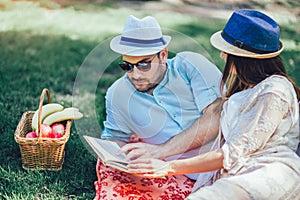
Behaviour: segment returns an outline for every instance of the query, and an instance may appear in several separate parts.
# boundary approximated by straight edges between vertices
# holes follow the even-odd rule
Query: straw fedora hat
[[[210,39],[212,45],[216,48],[224,52],[238,56],[262,59],[275,57],[281,53],[283,49],[283,45],[279,39],[280,35],[280,29],[277,23],[272,19],[266,15],[258,11],[254,10],[235,10],[222,31],[219,31],[212,35]]]
[[[157,21],[154,17],[150,16],[140,19],[139,19],[131,15],[127,18],[122,34],[115,37],[111,40],[110,44],[110,48],[114,51],[118,53],[123,55],[138,56],[151,55],[156,53],[160,51],[166,47],[170,43],[171,37],[166,35],[162,35],[161,27]]]

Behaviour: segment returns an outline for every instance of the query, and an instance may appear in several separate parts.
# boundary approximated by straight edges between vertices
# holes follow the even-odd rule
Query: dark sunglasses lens
[[[137,63],[137,68],[142,71],[146,71],[150,70],[151,66],[151,62],[146,62],[148,63]]]
[[[120,63],[119,66],[125,71],[130,71],[134,68],[133,67],[131,64],[127,63],[123,62],[125,63]]]
[[[145,72],[150,70],[151,68],[151,61],[153,60],[146,62],[140,62],[136,64],[136,66],[140,71],[144,71]],[[131,72],[133,70],[134,66],[134,64],[128,63],[124,61],[123,63],[119,63],[119,65],[123,70],[127,72]]]

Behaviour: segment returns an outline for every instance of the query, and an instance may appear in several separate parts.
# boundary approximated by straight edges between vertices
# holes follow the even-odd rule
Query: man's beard
[[[158,84],[154,84],[152,85],[146,89],[142,90],[140,90],[136,88],[139,92],[142,92],[152,94],[152,91],[156,88]]]
[[[137,91],[142,92],[149,93],[149,91],[152,91],[157,87],[158,83],[147,84],[147,87],[144,89],[139,87],[135,84],[133,83],[141,81],[147,82],[149,83],[147,79],[132,79],[132,81],[131,79],[132,83],[136,89]]]

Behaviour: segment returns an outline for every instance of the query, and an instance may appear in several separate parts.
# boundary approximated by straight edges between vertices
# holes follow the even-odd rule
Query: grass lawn
[[[96,158],[85,146],[81,139],[83,133],[97,135],[101,132],[102,122],[105,118],[104,97],[107,87],[118,77],[123,74],[114,64],[120,59],[117,55],[111,53],[107,45],[111,37],[121,31],[126,18],[130,14],[134,14],[140,17],[146,15],[154,15],[165,29],[175,39],[170,47],[171,55],[180,50],[194,50],[204,53],[222,69],[223,64],[219,56],[219,52],[211,47],[209,43],[209,35],[223,27],[225,21],[218,19],[208,19],[170,12],[163,12],[137,11],[125,8],[117,9],[106,7],[86,5],[79,8],[69,7],[56,7],[51,4],[51,9],[41,6],[37,3],[26,1],[13,1],[5,0],[0,2],[0,86],[0,138],[0,159],[0,199],[16,200],[25,199],[31,200],[36,199],[50,200],[63,199],[91,199],[95,196],[93,183],[96,179],[95,170]],[[62,170],[58,172],[46,171],[28,171],[23,169],[19,147],[14,138],[14,133],[17,125],[25,111],[37,109],[42,88],[49,88],[51,96],[51,101],[60,103],[67,107],[74,106],[79,107],[86,117],[73,124],[70,138],[66,145],[65,159]],[[300,86],[300,52],[299,44],[300,40],[298,36],[300,31],[299,20],[291,22],[282,20],[282,39],[286,47],[282,56],[287,67],[288,72]],[[96,124],[88,124],[92,120],[96,120]]]

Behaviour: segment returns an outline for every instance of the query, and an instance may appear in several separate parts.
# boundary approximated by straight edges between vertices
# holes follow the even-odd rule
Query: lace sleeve
[[[279,125],[281,121],[287,113],[289,108],[289,103],[284,100],[281,96],[275,93],[264,93],[259,95],[254,99],[247,101],[248,104],[240,110],[239,116],[237,116],[237,122],[235,127],[229,127],[230,137],[226,139],[226,143],[222,147],[224,154],[224,160],[223,162],[224,168],[228,170],[234,168],[239,168],[239,165],[243,165],[243,161],[250,155],[258,150],[263,148],[276,129]]]

